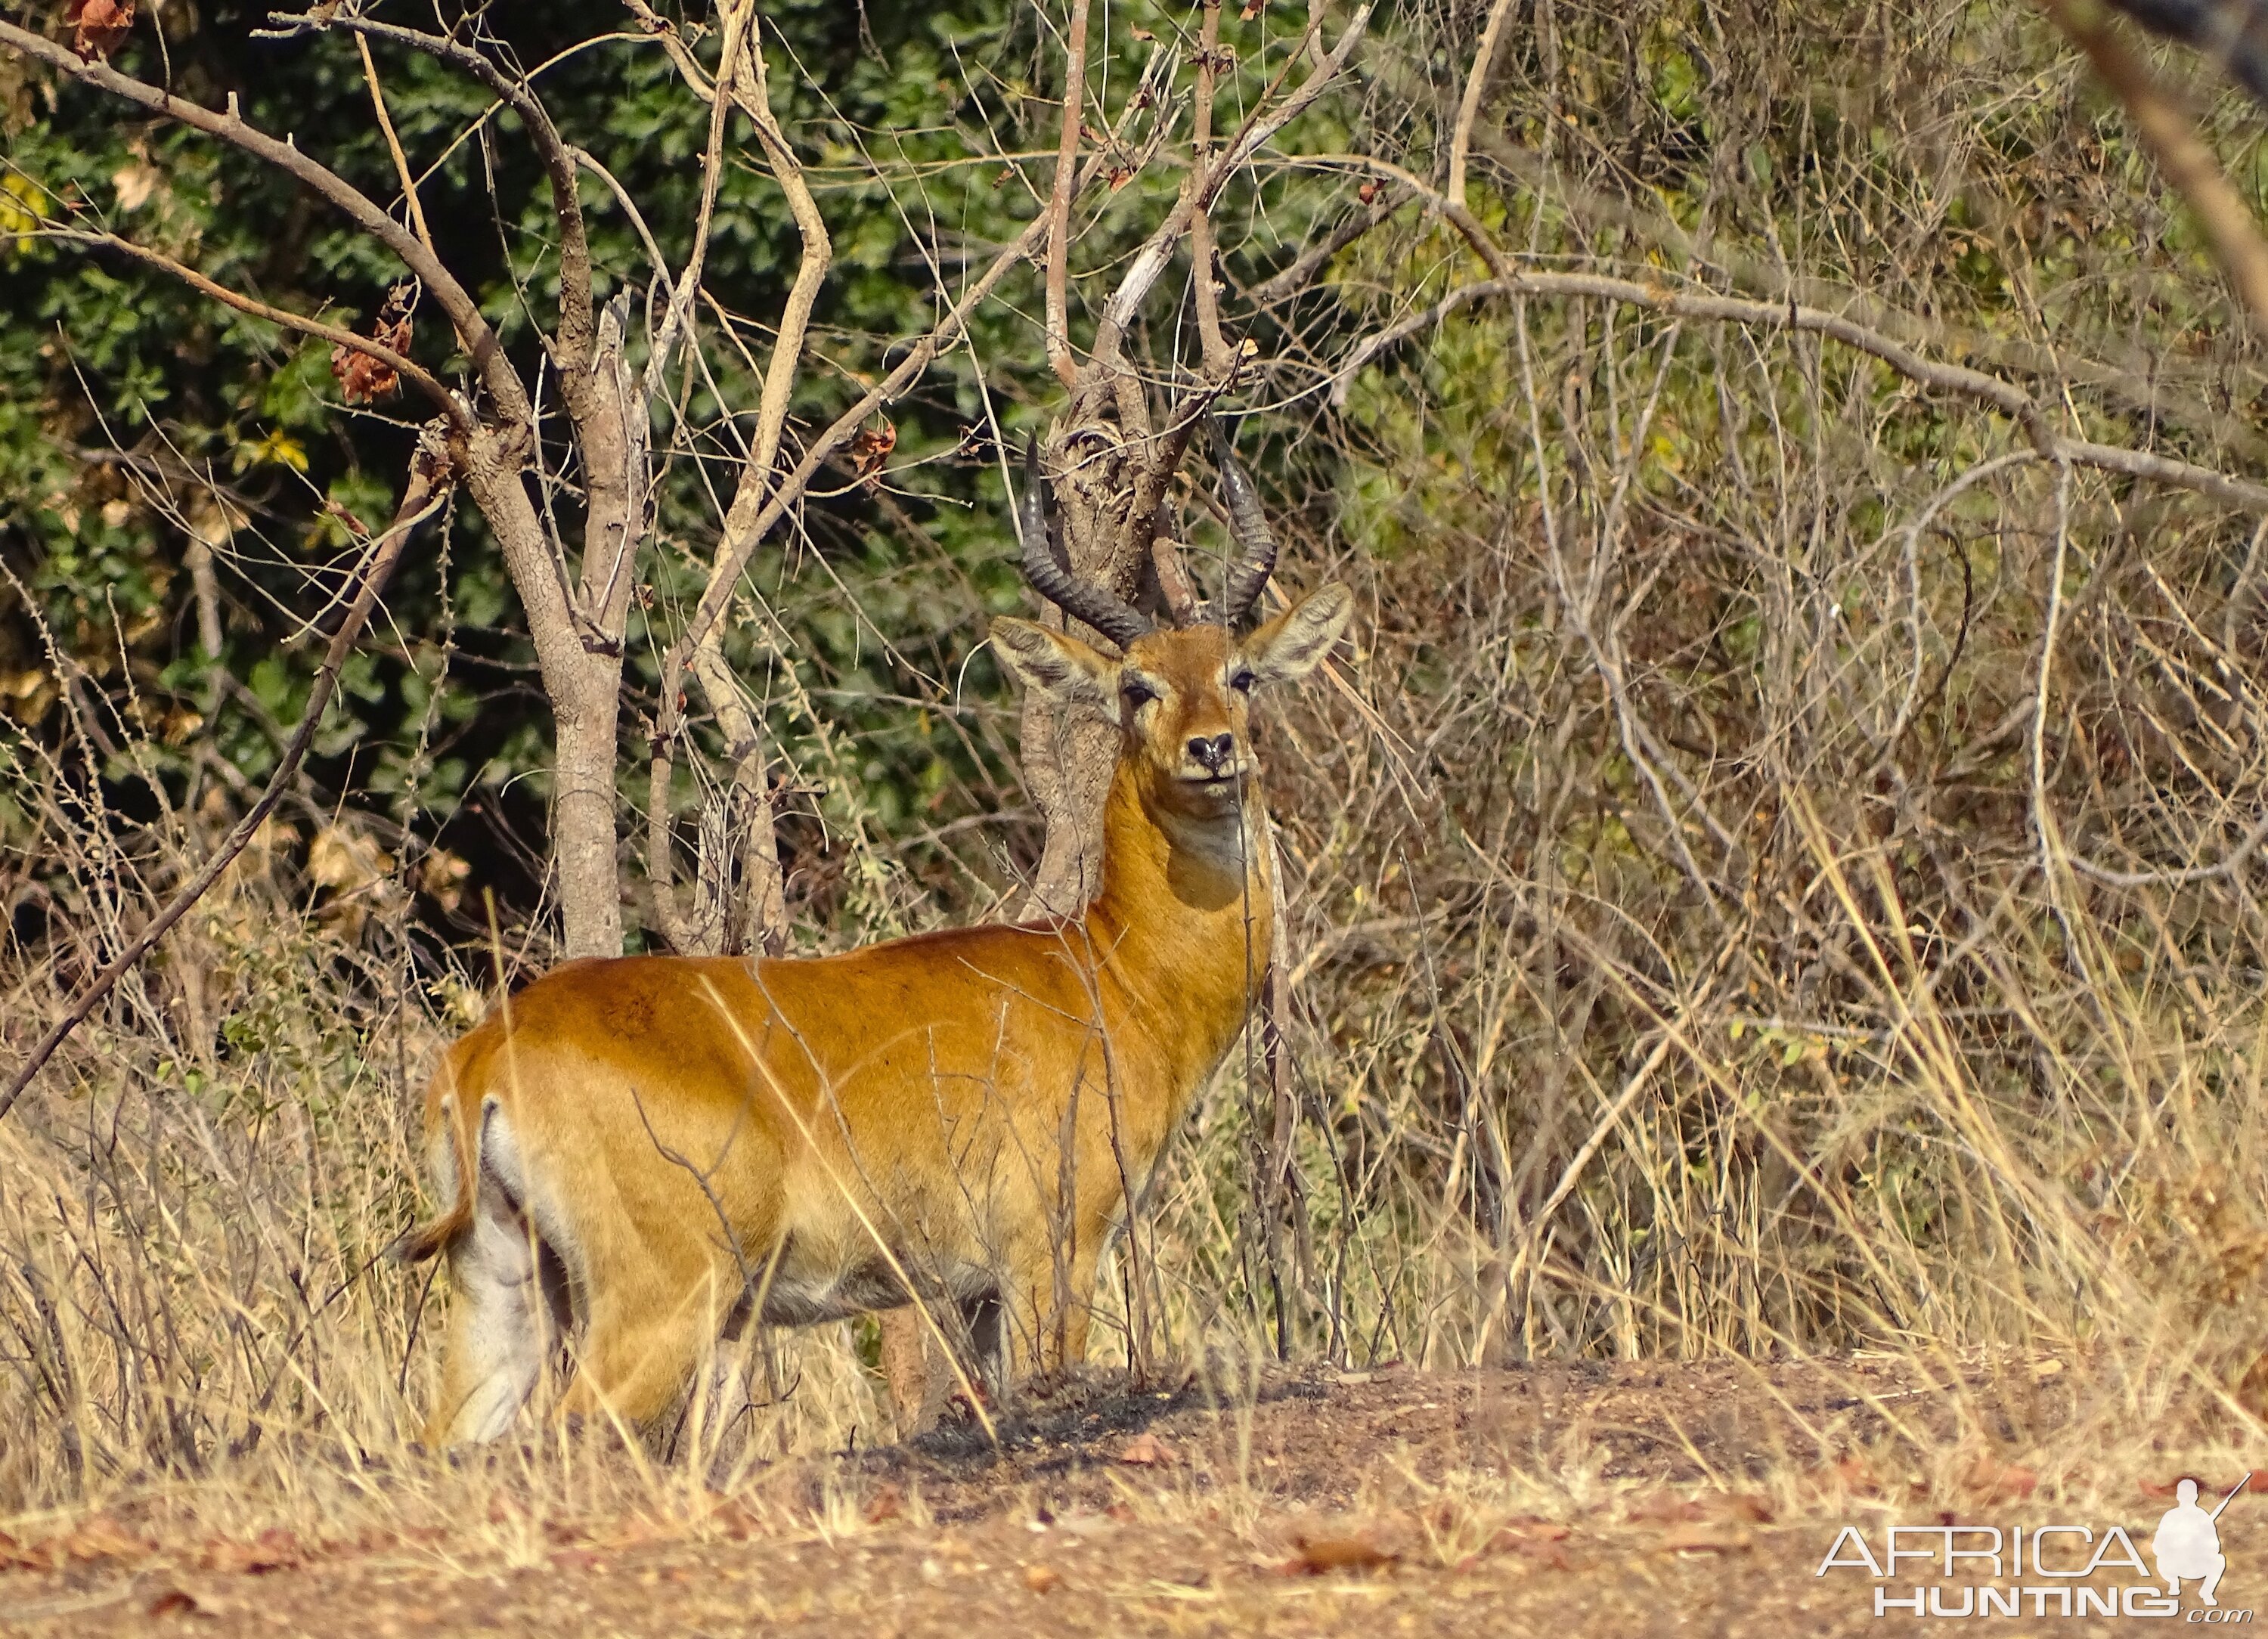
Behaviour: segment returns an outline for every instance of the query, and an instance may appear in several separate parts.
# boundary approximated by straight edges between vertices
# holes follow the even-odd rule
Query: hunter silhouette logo
[[[2195,1481],[2183,1478],[2176,1488],[2177,1505],[2164,1513],[2152,1541],[2152,1554],[2169,1595],[2179,1598],[2183,1580],[2199,1579],[2198,1596],[2203,1606],[2216,1606],[2215,1591],[2228,1564],[2219,1545],[2217,1522],[2222,1511],[2250,1482],[2250,1471],[2209,1515],[2198,1503],[2198,1487]]]
[[[2250,1625],[2252,1610],[2223,1608],[2216,1598],[2228,1562],[2220,1541],[2218,1520],[2238,1495],[2248,1488],[2257,1471],[2247,1473],[2209,1512],[2199,1503],[2199,1483],[2185,1477],[2175,1486],[2176,1505],[2163,1512],[2145,1551],[2121,1525],[2039,1524],[2009,1527],[1956,1521],[1948,1514],[1936,1525],[1882,1525],[1879,1551],[1865,1530],[1844,1525],[1814,1576],[1865,1572],[1875,1617],[1903,1613],[1940,1620],[1999,1616],[2155,1618],[2205,1626]],[[2184,1609],[2183,1584],[2190,1584],[2195,1599]]]

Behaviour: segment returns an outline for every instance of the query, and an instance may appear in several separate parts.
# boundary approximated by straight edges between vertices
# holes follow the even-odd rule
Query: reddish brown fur
[[[478,1260],[512,1258],[475,1233],[482,1210],[541,1241],[563,1268],[583,1334],[564,1408],[647,1424],[673,1402],[743,1296],[777,1319],[814,1319],[925,1296],[998,1292],[1012,1346],[1040,1366],[1083,1356],[1099,1251],[1184,1110],[1242,1028],[1270,951],[1271,885],[1241,794],[1250,783],[1248,706],[1232,676],[1293,677],[1319,659],[1346,618],[1345,593],[1331,587],[1240,644],[1219,626],[1156,632],[1134,643],[1123,664],[1021,621],[995,627],[1003,654],[1029,683],[1101,702],[1137,674],[1159,697],[1130,710],[1106,812],[1103,882],[1080,918],[939,931],[812,959],[639,958],[569,963],[512,998],[453,1047],[429,1090],[426,1122],[448,1210],[404,1242],[413,1255],[450,1249],[465,1283],[500,1297],[457,1302],[433,1438],[492,1433],[512,1392],[490,1380],[517,1344],[498,1332],[524,1313]],[[1235,778],[1204,780],[1191,742],[1233,737]]]

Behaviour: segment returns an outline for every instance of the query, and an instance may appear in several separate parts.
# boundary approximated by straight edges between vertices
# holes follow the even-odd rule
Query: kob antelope
[[[403,1238],[408,1258],[450,1254],[453,1288],[439,1399],[426,1429],[430,1444],[491,1439],[507,1429],[537,1383],[553,1321],[575,1328],[575,1366],[560,1410],[649,1428],[678,1401],[707,1351],[749,1317],[793,1326],[932,1299],[997,1316],[1022,1359],[1041,1369],[1083,1358],[1099,1254],[1186,1108],[1246,1024],[1270,948],[1271,878],[1253,813],[1249,702],[1256,688],[1304,677],[1337,640],[1352,605],[1344,587],[1328,585],[1241,638],[1233,629],[1266,583],[1276,554],[1250,482],[1221,447],[1221,479],[1241,555],[1215,608],[1187,626],[1158,628],[1108,591],[1068,573],[1047,545],[1053,502],[1030,462],[1020,521],[1024,571],[1039,591],[1118,644],[1119,658],[1023,620],[993,621],[995,650],[1023,683],[1116,719],[1123,733],[1107,804],[1101,888],[1080,916],[934,932],[807,960],[636,957],[570,962],[510,998],[449,1050],[427,1093],[428,1167],[445,1212]]]

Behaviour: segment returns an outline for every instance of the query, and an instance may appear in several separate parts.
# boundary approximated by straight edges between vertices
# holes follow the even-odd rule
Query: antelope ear
[[[1120,665],[1076,638],[1020,619],[997,616],[990,623],[990,641],[999,659],[1028,687],[1041,691],[1066,704],[1086,705],[1112,722],[1117,721],[1116,680]]]
[[[1329,584],[1314,591],[1300,602],[1256,629],[1242,645],[1246,662],[1263,682],[1290,682],[1305,677],[1325,658],[1344,630],[1353,610],[1352,595],[1344,584]]]

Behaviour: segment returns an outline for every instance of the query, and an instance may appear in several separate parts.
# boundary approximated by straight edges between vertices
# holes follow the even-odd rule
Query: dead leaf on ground
[[[1377,1570],[1396,1563],[1399,1557],[1361,1534],[1320,1533],[1296,1533],[1292,1540],[1296,1554],[1281,1567],[1286,1575],[1321,1575],[1341,1570]]]
[[[1135,1436],[1120,1452],[1117,1460],[1124,1465],[1160,1467],[1174,1466],[1180,1460],[1177,1452],[1154,1434],[1145,1431]]]
[[[223,1540],[209,1545],[198,1559],[198,1568],[224,1574],[256,1576],[294,1568],[305,1562],[306,1554],[295,1532],[278,1527],[268,1529],[250,1541]]]
[[[1633,1498],[1625,1510],[1625,1519],[1634,1523],[1676,1524],[1696,1521],[1704,1518],[1705,1510],[1697,1500],[1665,1491],[1657,1491],[1640,1495]]]
[[[1565,1571],[1573,1568],[1562,1545],[1571,1534],[1571,1528],[1562,1523],[1531,1520],[1510,1524],[1493,1532],[1484,1551],[1491,1554],[1513,1554],[1544,1569]]]
[[[1730,1526],[1708,1522],[1690,1522],[1672,1525],[1664,1534],[1660,1546],[1664,1551],[1687,1554],[1698,1553],[1734,1554],[1749,1552],[1754,1544],[1748,1532]]]
[[[1027,1588],[1035,1594],[1045,1595],[1060,1588],[1064,1581],[1062,1575],[1052,1568],[1041,1564],[1035,1564],[1026,1568],[1023,1578]]]
[[[159,1593],[147,1607],[147,1614],[155,1620],[173,1616],[192,1617],[210,1614],[192,1594],[178,1587],[172,1587]]]
[[[64,1557],[77,1563],[110,1559],[132,1559],[154,1552],[154,1543],[133,1534],[108,1516],[97,1515],[85,1521],[55,1542]]]
[[[1981,1458],[1970,1466],[1965,1476],[1967,1488],[1988,1502],[2007,1502],[2028,1499],[2036,1488],[2039,1480],[2035,1471],[2023,1466],[2003,1463],[1991,1458]]]

